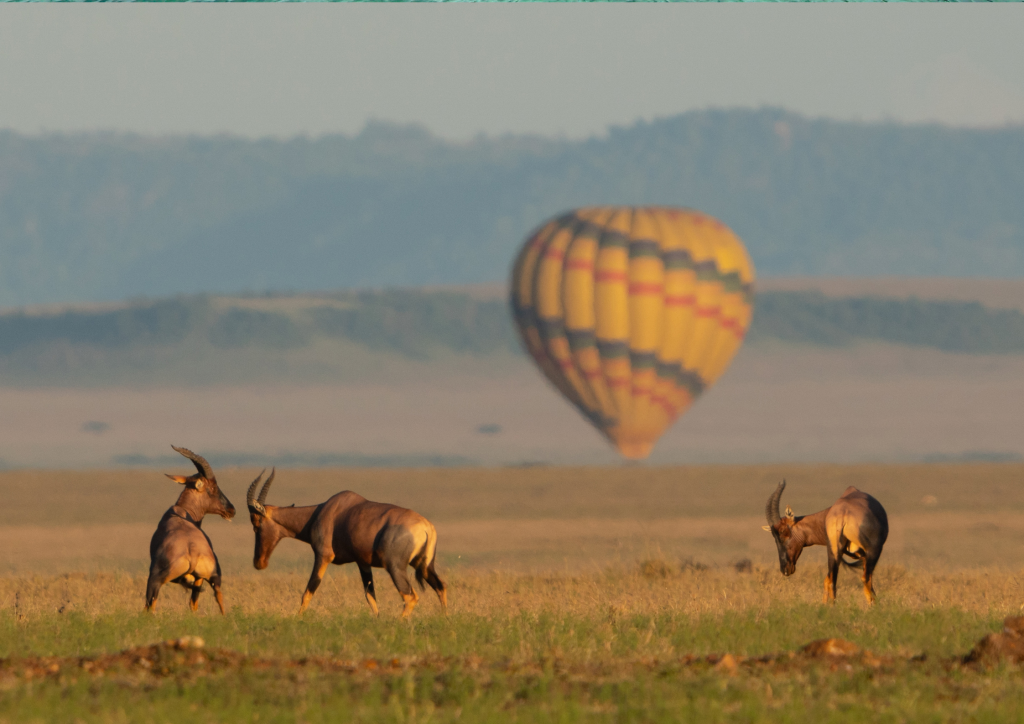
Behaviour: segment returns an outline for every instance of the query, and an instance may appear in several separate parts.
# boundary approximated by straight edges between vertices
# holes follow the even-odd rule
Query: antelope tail
[[[858,557],[854,558],[854,562],[851,562],[846,559],[847,553],[843,553],[839,558],[840,561],[846,568],[863,570],[865,566],[865,559],[862,557]]]
[[[428,571],[433,569],[436,556],[436,546],[437,540],[436,531],[432,525],[429,525],[425,541],[420,549],[414,556],[411,562],[414,568],[415,576],[417,582],[421,590],[425,590],[426,577]]]

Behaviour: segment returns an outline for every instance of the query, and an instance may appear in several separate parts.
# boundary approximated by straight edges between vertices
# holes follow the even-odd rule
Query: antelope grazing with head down
[[[786,484],[784,480],[769,498],[766,507],[766,515],[769,525],[763,527],[773,533],[777,547],[781,572],[786,576],[792,575],[803,548],[812,545],[827,546],[828,568],[824,586],[824,603],[835,602],[837,577],[840,562],[850,567],[858,567],[844,559],[849,557],[859,562],[863,569],[862,577],[864,594],[870,604],[875,600],[872,576],[888,534],[888,525],[886,511],[876,499],[852,486],[830,507],[812,515],[795,517],[787,505],[785,518],[779,514],[779,502]]]
[[[447,597],[445,585],[435,571],[436,531],[429,521],[414,511],[388,504],[372,502],[351,491],[342,491],[320,505],[280,507],[266,504],[267,495],[275,474],[273,470],[256,499],[255,492],[263,473],[254,480],[247,491],[247,502],[255,534],[254,567],[259,570],[266,569],[273,550],[282,538],[294,538],[311,545],[315,556],[313,571],[301,600],[299,613],[303,613],[321,582],[329,564],[340,565],[355,561],[360,571],[366,599],[374,615],[378,615],[371,567],[385,568],[404,601],[403,618],[409,618],[419,598],[406,576],[407,566],[412,566],[421,589],[425,581],[437,593],[442,609],[446,611]]]
[[[185,486],[176,503],[163,516],[151,540],[150,548],[151,562],[146,595],[146,610],[153,611],[161,587],[168,582],[178,583],[191,592],[190,608],[195,612],[204,581],[210,582],[222,614],[225,613],[221,591],[221,569],[209,539],[200,527],[205,514],[215,514],[229,520],[235,515],[235,508],[220,490],[211,467],[206,460],[188,449],[172,446],[174,450],[191,460],[198,470],[193,476],[166,476]]]

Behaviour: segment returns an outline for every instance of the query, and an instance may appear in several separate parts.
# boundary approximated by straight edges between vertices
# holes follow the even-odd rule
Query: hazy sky
[[[26,132],[109,129],[153,133],[234,133],[248,136],[355,133],[371,118],[421,123],[445,138],[465,138],[478,133],[531,132],[579,137],[601,132],[608,127],[707,107],[776,105],[815,116],[988,125],[1024,122],[1024,5],[647,5],[402,5],[102,6],[0,6],[0,127]]]

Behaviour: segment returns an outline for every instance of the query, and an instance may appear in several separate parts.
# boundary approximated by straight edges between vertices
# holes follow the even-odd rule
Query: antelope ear
[[[201,478],[196,480],[195,485],[195,489],[200,492],[203,490],[205,485],[205,481]]]
[[[768,525],[764,525],[763,524],[762,529],[766,531],[771,532],[772,528]]]
[[[790,518],[794,517],[793,511],[792,510],[790,506],[787,506],[786,511],[786,516]]]
[[[180,484],[185,484],[188,482],[188,478],[184,476],[179,476],[175,475],[165,474],[165,476],[174,481]]]

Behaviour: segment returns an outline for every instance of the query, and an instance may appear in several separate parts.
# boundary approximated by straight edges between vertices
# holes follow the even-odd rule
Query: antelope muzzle
[[[796,563],[789,554],[787,546],[781,539],[777,531],[773,530],[779,556],[780,570],[783,575],[788,577],[795,573]]]
[[[211,511],[227,520],[231,520],[236,515],[236,509],[227,497],[221,492],[219,491],[218,507]]]

